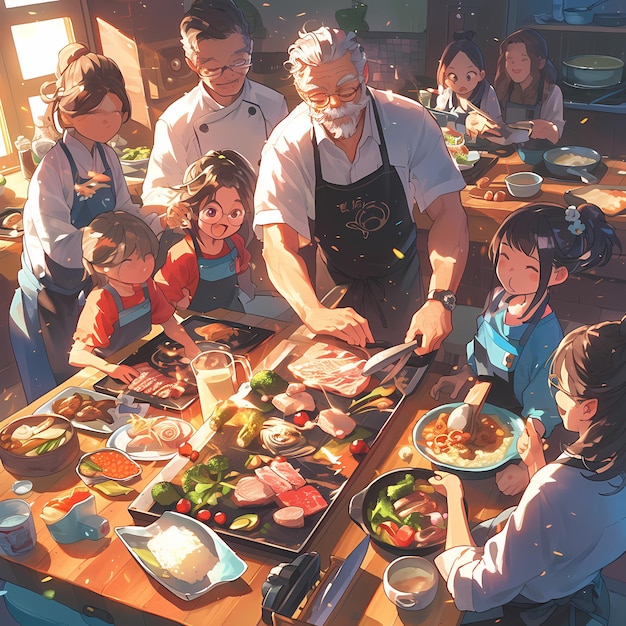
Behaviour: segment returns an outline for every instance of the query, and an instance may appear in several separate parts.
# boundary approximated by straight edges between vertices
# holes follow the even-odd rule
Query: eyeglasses
[[[252,66],[251,55],[247,55],[245,58],[238,59],[234,63],[217,68],[206,68],[201,64],[197,63],[196,66],[200,75],[207,78],[216,78],[222,75],[227,69],[237,73],[245,73]]]
[[[329,94],[318,92],[311,94],[303,93],[304,97],[314,106],[321,109],[327,107],[330,102],[332,97],[335,96],[342,102],[348,102],[353,100],[355,95],[361,88],[361,82],[356,87],[347,87],[339,90],[337,93]]]
[[[229,224],[233,226],[239,226],[244,222],[245,212],[243,208],[232,208],[229,213],[225,214],[221,207],[209,203],[201,208],[199,212],[201,217],[202,221],[211,224],[216,224],[226,218]]]
[[[548,377],[548,381],[550,388],[551,393],[554,397],[558,391],[560,391],[567,396],[573,400],[578,403],[583,402],[584,398],[575,395],[570,392],[561,386],[558,378],[555,374]]]

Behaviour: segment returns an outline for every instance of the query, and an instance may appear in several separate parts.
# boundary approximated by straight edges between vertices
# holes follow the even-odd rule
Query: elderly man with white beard
[[[289,49],[288,67],[302,101],[274,130],[263,151],[255,198],[255,232],[262,239],[269,277],[311,332],[332,335],[359,347],[376,340],[396,343],[423,335],[418,354],[435,350],[452,329],[451,312],[455,305],[455,295],[467,258],[468,240],[467,219],[458,193],[466,184],[447,151],[440,130],[432,116],[417,102],[395,94],[367,87],[368,65],[354,34],[326,27],[303,33]],[[348,288],[338,308],[329,309],[320,302],[304,258],[312,246],[317,250],[318,262],[324,263],[334,283]],[[427,241],[432,272],[427,299],[423,299],[413,211],[414,204],[433,220]]]

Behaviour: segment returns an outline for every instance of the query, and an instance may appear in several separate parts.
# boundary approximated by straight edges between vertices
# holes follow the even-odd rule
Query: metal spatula
[[[469,390],[462,404],[454,409],[450,414],[447,421],[448,430],[454,430],[456,429],[470,432],[472,429],[472,424],[473,420],[478,419],[492,386],[491,381],[477,381],[475,385]]]

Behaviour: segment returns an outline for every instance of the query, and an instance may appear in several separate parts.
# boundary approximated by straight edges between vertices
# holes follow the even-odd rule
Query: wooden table
[[[86,541],[62,546],[53,541],[39,516],[44,503],[52,497],[81,483],[71,467],[53,476],[33,479],[34,490],[24,497],[32,506],[38,538],[34,551],[20,557],[0,556],[0,577],[40,593],[53,589],[55,599],[77,610],[90,606],[111,615],[117,624],[156,626],[174,624],[205,625],[210,614],[210,624],[260,624],[262,594],[261,586],[270,571],[280,560],[252,550],[236,549],[249,566],[242,578],[232,583],[221,585],[200,598],[190,602],[178,599],[146,575],[114,533],[98,541]],[[436,404],[427,393],[435,378],[432,374],[413,395],[403,400],[396,413],[350,480],[307,549],[316,549],[322,557],[322,568],[326,570],[331,555],[345,558],[363,537],[362,531],[348,519],[347,508],[350,497],[378,475],[393,468],[406,466],[397,455],[399,448],[410,444],[413,425],[424,412]],[[460,615],[442,582],[434,604],[424,611],[398,611],[383,593],[381,579],[384,569],[395,556],[371,545],[354,582],[359,586],[359,595],[350,594],[351,601],[340,605],[331,623],[352,624],[456,624]],[[500,495],[491,479],[467,481],[466,485],[470,516],[475,521],[485,520],[514,503],[513,499]],[[243,323],[276,329],[276,335],[253,351],[250,356],[253,367],[280,348],[280,344],[295,328],[284,323],[253,316],[218,310],[211,315]],[[97,513],[109,519],[112,528],[134,523],[126,507],[137,493],[110,499],[95,491]],[[88,388],[103,375],[95,370],[87,368],[30,406],[12,416],[9,420],[28,414],[56,394],[61,388],[73,385]],[[142,463],[143,473],[138,492],[163,468],[166,462]],[[0,498],[14,497],[10,486],[16,478],[1,468],[0,473]],[[102,446],[102,439],[80,432],[79,437],[82,453]],[[198,401],[182,413],[182,417],[198,425],[201,419]],[[410,465],[430,467],[427,461],[415,451]],[[367,606],[361,600],[372,597]],[[129,354],[136,345],[126,350]]]
[[[540,193],[528,199],[515,198],[508,193],[504,180],[509,174],[524,171],[532,171],[534,166],[523,163],[515,151],[512,155],[500,157],[497,163],[483,175],[490,179],[489,189],[495,193],[500,190],[506,192],[506,199],[501,202],[483,200],[486,189],[478,189],[475,184],[469,184],[461,193],[462,203],[466,210],[469,218],[470,236],[471,241],[489,243],[493,235],[507,214],[529,203],[549,203],[564,204],[564,193],[568,190],[584,186],[583,182],[571,181],[562,181],[545,177]],[[603,163],[609,169],[598,184],[605,185],[626,186],[626,162],[613,159],[604,158]],[[615,217],[608,218],[610,223],[615,227],[623,242],[626,242],[626,213]],[[427,216],[423,214],[417,219],[418,227],[428,229],[431,223]]]

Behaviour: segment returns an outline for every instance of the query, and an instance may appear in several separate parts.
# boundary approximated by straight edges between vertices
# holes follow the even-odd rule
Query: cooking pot
[[[610,27],[614,27],[626,25],[626,13],[621,13],[598,13],[594,14],[594,22],[599,25],[604,26]]]
[[[614,57],[602,55],[578,55],[568,58],[562,62],[562,70],[564,82],[574,87],[589,88],[601,88],[614,86],[621,82],[624,63],[621,59]]]
[[[586,7],[580,7],[565,9],[563,11],[563,15],[566,23],[578,25],[590,24],[593,20],[594,15],[592,9],[600,4],[604,4],[608,0],[599,0]]]
[[[601,161],[602,157],[597,151],[590,148],[578,146],[562,146],[550,149],[544,152],[543,158],[545,165],[549,172],[561,178],[571,176],[580,177],[583,182],[589,184],[596,183],[598,179],[590,173],[598,166]],[[592,161],[579,165],[558,162],[569,159],[574,160],[576,157]]]

